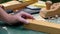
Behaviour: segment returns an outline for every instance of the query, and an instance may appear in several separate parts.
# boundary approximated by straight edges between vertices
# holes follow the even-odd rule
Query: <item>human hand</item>
[[[34,19],[34,17],[32,15],[22,11],[14,15],[9,15],[9,16],[5,21],[9,24],[13,24],[19,22],[21,22],[27,24],[30,22],[26,19],[28,18],[29,19]]]
[[[9,24],[14,24],[18,22],[21,22],[26,24],[29,23],[26,18],[30,19],[34,19],[34,17],[32,15],[22,11],[18,13],[13,15],[9,14],[8,14],[2,9],[3,7],[4,6],[0,5],[0,12],[1,10],[0,15],[0,20],[5,22]]]

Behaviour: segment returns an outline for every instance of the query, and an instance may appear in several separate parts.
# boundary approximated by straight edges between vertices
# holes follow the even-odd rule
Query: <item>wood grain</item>
[[[51,23],[46,21],[41,20],[37,20],[29,19],[27,20],[31,23],[27,24],[25,24],[24,27],[28,29],[32,29],[32,30],[45,32],[51,34],[60,34],[60,24]]]
[[[37,2],[37,0],[32,1],[34,0],[32,0],[27,2],[22,3],[18,1],[10,1],[6,3],[1,4],[5,7],[5,10],[11,9],[12,10],[20,10],[33,3]]]
[[[49,10],[50,10],[50,8],[52,4],[52,2],[51,1],[47,1],[45,2],[46,6],[46,9]]]

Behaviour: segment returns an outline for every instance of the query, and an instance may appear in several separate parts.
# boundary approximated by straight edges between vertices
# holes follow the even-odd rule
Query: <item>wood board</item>
[[[24,25],[25,28],[37,31],[40,31],[45,32],[51,34],[60,34],[60,24],[57,24],[49,22],[42,20],[37,20],[29,19],[27,20],[31,23],[27,24]]]
[[[4,3],[0,4],[3,5],[5,8],[5,10],[10,10],[8,9],[13,10],[20,10],[24,8],[29,5],[34,3],[38,1],[36,0],[34,1],[32,0],[27,2],[22,3],[18,1],[11,1]]]

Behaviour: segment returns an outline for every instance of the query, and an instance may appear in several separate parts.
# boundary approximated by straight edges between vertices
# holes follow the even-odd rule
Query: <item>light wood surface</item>
[[[53,4],[50,8],[52,9],[47,10],[46,8],[42,8],[40,11],[40,15],[44,18],[55,17],[55,15],[56,15],[60,16],[60,3],[57,3]]]
[[[51,23],[46,21],[40,20],[35,20],[29,19],[27,20],[31,23],[27,24],[25,24],[24,27],[28,29],[33,29],[31,30],[39,31],[46,32],[50,34],[60,34],[60,24]]]
[[[6,3],[1,4],[5,7],[5,10],[11,9],[12,10],[19,10],[20,8],[20,10],[24,8],[29,5],[34,3],[38,1],[36,0],[33,1],[33,0],[30,1],[22,3],[18,1],[10,1]]]
[[[45,5],[46,3],[46,9],[49,10],[50,10],[50,8],[52,4],[52,2],[50,1],[46,1]]]

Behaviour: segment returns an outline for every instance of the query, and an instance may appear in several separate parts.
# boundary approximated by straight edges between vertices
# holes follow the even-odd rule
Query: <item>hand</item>
[[[26,24],[29,23],[26,18],[30,19],[34,19],[32,15],[22,11],[14,15],[8,14],[2,9],[4,8],[3,5],[0,5],[0,12],[1,10],[0,15],[0,20],[5,22],[9,24],[14,24],[18,22],[21,22]]]
[[[13,24],[19,22],[21,22],[27,24],[30,22],[26,20],[28,19],[24,19],[26,18],[30,19],[34,19],[33,16],[25,12],[22,11],[14,15],[9,15],[7,19],[5,21],[9,24]]]

